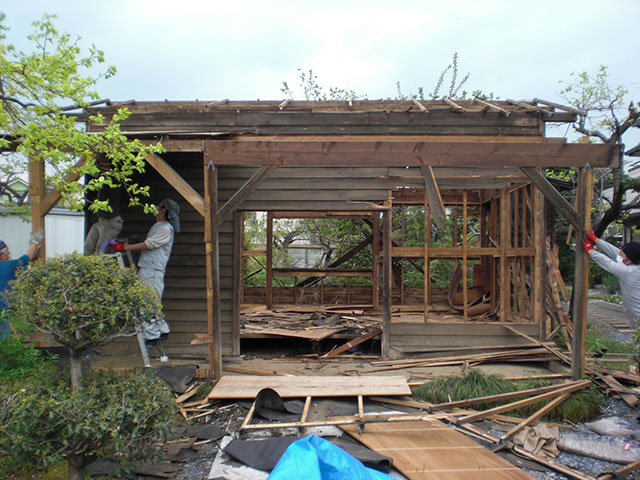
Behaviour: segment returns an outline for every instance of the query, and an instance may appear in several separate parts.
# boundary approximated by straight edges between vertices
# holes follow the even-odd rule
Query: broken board
[[[345,328],[325,328],[303,329],[297,330],[280,328],[258,327],[244,327],[249,330],[253,333],[258,333],[262,334],[306,339],[312,341],[319,341],[328,338],[341,331]]]
[[[378,453],[393,458],[393,465],[404,475],[411,480],[535,480],[530,475],[455,430],[436,420],[367,424],[363,432],[359,434],[357,425],[349,425],[340,427],[357,440]]]
[[[282,398],[312,397],[339,397],[365,395],[385,396],[406,395],[411,395],[411,390],[404,376],[362,376],[356,377],[334,376],[270,376],[245,375],[241,376],[223,376],[209,394],[208,399],[254,399],[259,391],[265,388],[270,388],[276,391]]]

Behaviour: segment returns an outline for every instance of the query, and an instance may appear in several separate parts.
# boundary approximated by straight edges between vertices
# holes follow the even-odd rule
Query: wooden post
[[[504,188],[501,193],[500,206],[500,287],[500,320],[504,323],[507,319],[508,298],[507,277],[507,257],[506,253],[508,240],[507,237],[507,197],[506,188]]]
[[[389,200],[388,208],[384,213],[383,259],[383,327],[381,347],[381,352],[383,357],[387,356],[389,352],[390,338],[391,313],[392,277],[392,266],[391,243],[392,237],[391,233],[392,229],[392,205]]]
[[[585,230],[590,224],[591,183],[592,179],[591,170],[587,168],[580,168],[578,180],[578,216],[584,222],[581,230],[576,230],[576,237],[574,287],[573,295],[574,297],[573,316],[572,320],[573,326],[572,353],[572,376],[574,380],[584,377],[585,372],[586,326],[588,287],[588,256],[582,247],[581,242]]]
[[[405,259],[400,257],[400,305],[405,305],[405,288],[404,281]],[[401,206],[401,240],[400,244],[403,248],[405,245],[405,206],[403,203]]]
[[[380,216],[379,212],[373,212],[373,225],[372,262],[372,302],[373,310],[379,310],[379,290],[380,268]]]
[[[240,331],[241,323],[240,312],[242,299],[243,281],[244,275],[242,254],[243,246],[244,212],[235,211],[233,221],[234,228],[233,235],[234,248],[233,259],[233,295],[232,318],[232,355],[236,356],[240,354]]]
[[[29,181],[29,190],[31,213],[32,233],[45,226],[45,217],[46,213],[43,209],[43,199],[46,194],[46,187],[44,162],[30,159],[28,163]],[[45,243],[43,240],[38,253],[37,258],[46,258],[46,252]]]
[[[272,308],[273,294],[272,290],[273,286],[273,213],[269,210],[267,213],[266,238],[266,280],[265,299],[266,307],[269,311]]]
[[[545,202],[543,194],[539,189],[533,186],[533,232],[534,262],[533,269],[534,269],[532,290],[533,310],[533,319],[539,327],[539,338],[544,340],[544,325],[546,294],[545,269],[546,259],[546,241],[544,215],[544,204]]]
[[[209,367],[213,374],[215,379],[219,379],[222,374],[222,360],[220,288],[219,251],[219,239],[217,221],[217,198],[218,194],[217,181],[217,171],[212,158],[208,158],[209,154],[205,152],[205,158],[209,161],[205,163],[204,181],[205,199],[205,239],[207,300],[208,333],[211,339],[209,346]]]
[[[462,268],[463,272],[462,276],[463,288],[463,315],[465,322],[468,318],[468,297],[467,274],[468,257],[467,244],[467,227],[468,217],[467,213],[468,207],[468,199],[467,190],[463,190],[463,223],[462,232],[463,264]]]
[[[490,304],[491,312],[495,313],[497,305],[497,292],[498,294],[497,283],[496,259],[493,255],[489,258],[490,286]],[[497,209],[498,207],[496,199],[492,199],[490,202],[489,223],[489,238],[495,242],[497,236]],[[492,246],[489,242],[487,246]]]
[[[430,301],[430,268],[429,253],[431,234],[430,207],[427,193],[425,189],[424,210],[424,322],[428,322],[428,316]]]

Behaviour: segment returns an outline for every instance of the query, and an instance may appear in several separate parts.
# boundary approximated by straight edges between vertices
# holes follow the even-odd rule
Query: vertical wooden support
[[[508,242],[507,235],[507,224],[508,220],[507,215],[507,196],[506,187],[501,191],[500,206],[500,282],[500,321],[505,322],[507,319],[507,311],[509,299],[508,297],[507,278],[507,246]]]
[[[401,257],[400,262],[400,304],[403,305],[405,304],[405,284],[404,286],[405,259]],[[401,247],[405,247],[405,206],[403,203],[401,206]]]
[[[462,271],[463,293],[463,313],[465,322],[468,318],[468,295],[467,274],[468,262],[467,239],[467,227],[468,217],[467,213],[468,209],[468,195],[467,190],[463,190],[463,216],[462,237],[463,259]]]
[[[219,379],[222,374],[222,359],[220,289],[219,248],[219,236],[217,218],[218,203],[217,170],[211,157],[205,164],[204,180],[205,200],[205,238],[207,302],[208,333],[211,339],[209,346],[209,367],[213,374],[215,379]]]
[[[380,212],[373,212],[373,219],[372,262],[372,304],[374,310],[379,310],[380,305],[379,300],[380,261]]]
[[[537,187],[533,186],[533,236],[532,240],[534,249],[532,296],[533,319],[539,328],[539,338],[544,340],[544,326],[546,295],[545,268],[546,260],[546,241],[544,215],[544,204],[545,202],[543,194]]]
[[[269,210],[267,213],[266,238],[266,291],[265,298],[266,308],[270,310],[272,308],[273,294],[272,290],[273,286],[273,213]]]
[[[390,339],[392,282],[392,257],[391,253],[392,229],[392,205],[389,201],[388,208],[384,213],[383,255],[383,326],[381,352],[383,357],[387,356],[389,352]]]
[[[494,313],[497,307],[497,297],[498,293],[497,282],[496,259],[493,255],[489,258],[490,286],[490,300],[491,312]],[[492,199],[490,203],[489,222],[489,238],[495,242],[497,238],[497,213],[498,205],[496,200]],[[487,246],[493,246],[490,242]]]
[[[31,215],[32,231],[36,231],[41,228],[45,228],[45,212],[42,205],[44,197],[46,194],[46,188],[44,162],[30,159],[28,163],[29,181],[29,191],[31,211]],[[36,257],[41,258],[46,258],[45,242],[43,242]]]
[[[428,200],[427,192],[425,190],[424,209],[424,322],[428,322],[428,317],[430,302],[430,267],[429,254],[431,235],[430,206]]]
[[[573,326],[572,353],[572,379],[579,379],[583,377],[585,372],[585,346],[588,285],[588,256],[581,246],[581,240],[590,223],[590,209],[592,186],[592,177],[590,168],[580,168],[578,180],[578,217],[584,221],[582,231],[576,231],[576,253],[573,296],[574,296],[573,316],[572,320]]]
[[[243,246],[244,212],[235,211],[233,221],[233,294],[232,317],[232,355],[236,356],[240,354],[240,332],[241,322],[240,313],[243,290],[243,279],[244,275],[242,254]]]

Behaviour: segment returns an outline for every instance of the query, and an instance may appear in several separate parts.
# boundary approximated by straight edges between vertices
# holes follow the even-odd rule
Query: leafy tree
[[[161,144],[146,146],[136,140],[130,141],[122,134],[118,123],[130,114],[122,107],[110,120],[99,115],[91,116],[92,121],[105,125],[105,131],[99,135],[89,134],[79,126],[72,112],[92,104],[103,103],[94,89],[99,79],[112,77],[116,71],[111,65],[96,76],[88,74],[104,63],[104,53],[92,45],[85,54],[79,46],[80,39],[58,31],[53,23],[55,16],[45,14],[42,19],[33,23],[34,31],[28,38],[32,47],[31,53],[20,51],[7,41],[7,28],[4,14],[0,13],[0,150],[3,154],[0,163],[0,194],[13,193],[8,183],[12,175],[27,171],[27,161],[42,162],[46,165],[47,183],[55,186],[69,206],[76,209],[84,208],[84,192],[97,190],[104,185],[111,187],[122,187],[129,193],[131,205],[142,205],[141,198],[149,195],[149,188],[131,181],[134,174],[144,171],[145,157],[148,152],[162,152]],[[73,174],[91,177],[85,185],[66,179]],[[106,202],[93,202],[89,207],[94,211],[109,208]],[[153,210],[153,205],[144,204],[145,211]],[[98,159],[109,160],[100,167]]]
[[[587,72],[571,73],[571,80],[561,82],[564,86],[561,93],[568,103],[584,112],[573,125],[575,131],[600,143],[613,144],[623,144],[623,136],[631,128],[638,125],[640,118],[640,112],[633,101],[628,102],[628,90],[621,85],[613,86],[609,84],[609,74],[606,66],[601,66],[594,75]],[[640,181],[630,178],[624,171],[624,156],[620,155],[620,167],[611,169],[599,169],[594,173],[599,179],[600,188],[612,187],[614,191],[610,199],[597,198],[604,201],[599,204],[600,215],[593,227],[596,235],[601,236],[608,226],[624,214],[623,200],[626,192],[630,190],[640,192]]]
[[[151,288],[140,280],[133,268],[122,269],[113,258],[106,256],[85,256],[75,253],[59,257],[54,257],[45,262],[34,262],[23,270],[7,292],[8,304],[22,320],[39,331],[52,336],[55,341],[69,349],[70,355],[72,386],[77,389],[82,384],[81,357],[86,348],[107,343],[119,337],[132,335],[147,322],[162,315],[159,301]]]

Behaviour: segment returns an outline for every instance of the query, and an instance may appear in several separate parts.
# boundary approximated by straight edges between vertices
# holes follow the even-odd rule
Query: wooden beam
[[[424,259],[424,322],[428,322],[428,316],[430,301],[430,267],[429,254],[431,234],[431,224],[430,220],[431,216],[430,211],[430,204],[427,192],[425,189],[424,204],[424,253],[423,251]]]
[[[538,169],[529,167],[521,167],[521,169],[530,180],[541,190],[545,197],[576,229],[581,230],[583,225],[582,220],[578,213],[562,196]]]
[[[61,198],[60,192],[56,189],[45,195],[42,199],[40,207],[43,215],[45,215],[58,203]],[[82,175],[82,172],[74,171],[66,176],[63,181],[65,183],[70,183],[78,181]],[[75,163],[72,170],[77,170],[81,168],[87,161],[83,159]]]
[[[373,310],[379,310],[379,291],[380,269],[380,219],[378,211],[373,213],[373,221],[372,232],[373,236],[372,253],[372,269],[373,273],[372,290],[372,300]]]
[[[571,373],[574,380],[584,377],[585,373],[586,335],[587,327],[586,323],[588,290],[588,271],[589,267],[588,256],[582,247],[581,240],[590,223],[591,200],[590,191],[590,185],[592,181],[591,170],[587,168],[580,168],[578,182],[578,214],[581,221],[576,227],[576,242],[573,299],[573,312],[572,364]]]
[[[588,162],[593,167],[619,167],[620,145],[602,144],[572,144],[538,141],[528,143],[503,141],[485,142],[455,141],[427,141],[423,139],[410,139],[399,136],[335,136],[294,136],[278,137],[271,136],[237,137],[233,139],[207,140],[207,150],[221,160],[217,164],[262,166],[266,165],[315,166],[429,166],[440,167],[451,166],[502,167],[506,165],[521,167],[563,167],[580,166]]]
[[[433,170],[432,166],[422,166],[420,167],[424,180],[425,188],[434,222],[439,230],[445,230],[444,219],[446,215],[442,199]]]
[[[244,212],[234,211],[233,234],[233,295],[232,318],[232,355],[236,356],[240,354],[240,345],[241,341],[240,336],[241,318],[240,314],[242,299],[244,279],[242,251],[244,242]]]
[[[201,215],[205,217],[205,202],[198,192],[190,185],[170,166],[162,158],[157,155],[152,153],[148,153],[145,158],[148,164],[152,166],[194,209]],[[209,168],[205,162],[205,169]]]
[[[220,209],[218,213],[218,221],[220,225],[231,217],[237,208],[241,205],[243,201],[247,199],[251,193],[255,191],[269,176],[277,167],[273,165],[261,167],[257,172],[255,172],[251,177],[241,188],[236,191],[233,195]]]
[[[500,204],[500,216],[499,220],[500,224],[500,305],[500,322],[507,322],[508,303],[509,299],[507,295],[507,257],[506,253],[508,245],[507,232],[507,196],[506,189],[503,189],[501,193]]]
[[[392,229],[392,204],[389,200],[388,208],[384,213],[384,217],[383,254],[383,327],[381,347],[381,352],[383,357],[387,357],[389,353],[391,320],[392,288],[392,260],[391,251]]]
[[[204,234],[205,250],[207,297],[207,314],[208,334],[211,338],[209,345],[209,368],[213,372],[215,380],[221,378],[222,372],[221,310],[220,293],[219,244],[219,234],[217,224],[217,169],[211,157],[208,163],[205,163],[204,171],[205,209],[205,230]]]
[[[463,317],[465,321],[468,320],[468,293],[467,276],[468,254],[467,238],[468,218],[467,211],[468,207],[467,198],[467,191],[463,190],[463,213],[462,250],[463,252],[462,263],[463,300]]]
[[[29,191],[31,211],[31,215],[32,231],[34,232],[41,228],[45,228],[45,214],[43,206],[43,198],[46,194],[45,173],[44,161],[37,161],[30,158],[28,163],[29,181]],[[38,258],[46,258],[46,250],[45,241],[41,245],[37,255]]]
[[[533,423],[550,411],[562,403],[569,398],[570,394],[566,393],[556,398],[523,421],[501,436],[502,441],[506,440],[510,438],[532,423]]]
[[[266,237],[266,309],[272,309],[273,293],[273,216],[272,212],[268,211],[267,214]]]

